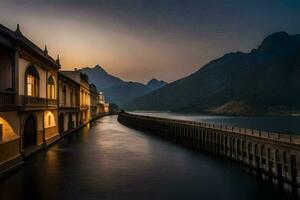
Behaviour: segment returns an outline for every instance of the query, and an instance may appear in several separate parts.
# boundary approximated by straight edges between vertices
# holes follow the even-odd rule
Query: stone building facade
[[[101,92],[99,92],[98,95],[98,108],[97,106],[98,111],[96,112],[103,114],[109,113],[109,105],[110,104],[106,103],[104,94]]]
[[[72,71],[65,71],[59,72],[60,66],[59,58],[53,59],[48,53],[47,46],[44,50],[37,46],[22,34],[18,25],[14,32],[0,24],[0,176],[22,163],[23,158],[51,144],[61,138],[61,136],[69,132],[86,124],[91,120],[99,116],[98,108],[91,114],[91,103],[97,106],[97,90],[89,85],[88,77],[78,70]],[[91,92],[93,96],[92,101],[90,97]]]
[[[80,87],[79,88],[79,124],[82,125],[86,124],[87,123],[90,121],[90,106],[91,102],[90,97],[90,88],[88,80],[88,76],[84,74],[79,70],[76,70],[72,71],[61,71],[61,73],[70,79],[71,79],[77,83],[78,83]]]
[[[64,134],[71,131],[79,126],[80,109],[79,104],[79,98],[80,84],[64,75],[61,73],[59,73],[59,104],[58,125],[58,129],[60,134]]]
[[[97,105],[98,101],[98,94],[96,86],[94,84],[90,84],[90,116],[91,118],[95,118],[98,114],[97,109],[98,103]]]
[[[48,55],[47,47],[43,50],[38,47],[25,37],[17,26],[16,31],[12,31],[1,25],[0,26],[0,78],[1,82],[0,87],[0,109],[1,139],[1,150],[0,163],[9,162],[13,162],[14,159],[18,160],[22,154],[26,155],[31,153],[54,141],[58,138],[57,119],[57,85],[58,71],[60,68],[59,60],[55,60]],[[4,146],[10,146],[11,148],[7,148]]]

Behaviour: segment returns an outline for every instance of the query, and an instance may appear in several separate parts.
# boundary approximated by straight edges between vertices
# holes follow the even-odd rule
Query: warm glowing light
[[[107,113],[109,112],[109,105],[110,104],[106,103],[104,108],[104,112]]]
[[[10,125],[6,120],[1,117],[0,118],[0,140],[4,141],[8,141],[17,137],[16,133],[14,131]]]
[[[27,95],[29,96],[33,96],[34,92],[33,90],[34,88],[34,77],[29,75],[27,75]]]
[[[55,82],[53,77],[51,75],[48,79],[47,87],[48,87],[47,89],[48,95],[47,95],[49,99],[56,99],[55,90]]]
[[[55,115],[50,111],[46,111],[45,113],[44,120],[45,128],[49,128],[54,127],[56,126]]]
[[[0,140],[2,140],[3,134],[3,126],[1,122],[0,124]]]

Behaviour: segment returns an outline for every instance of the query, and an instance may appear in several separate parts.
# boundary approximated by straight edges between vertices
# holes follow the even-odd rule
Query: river
[[[194,121],[198,121],[206,123],[219,124],[223,125],[234,126],[244,128],[249,128],[254,129],[274,132],[278,133],[293,134],[300,135],[300,117],[286,116],[248,116],[250,117],[242,116],[226,116],[216,115],[194,114],[188,114],[167,112],[145,111],[136,111],[131,113],[149,116],[159,117],[173,119],[189,120]]]
[[[269,182],[259,179],[244,170],[238,165],[226,162],[222,159],[200,152],[182,146],[151,135],[141,131],[128,128],[118,122],[116,116],[108,116],[99,119],[88,128],[84,128],[66,137],[51,147],[46,151],[38,153],[27,159],[25,166],[0,181],[0,199],[14,200],[21,199],[31,200],[56,199],[88,200],[109,199],[181,199],[248,200],[253,199],[260,200],[271,199],[275,200],[292,199],[290,195]]]

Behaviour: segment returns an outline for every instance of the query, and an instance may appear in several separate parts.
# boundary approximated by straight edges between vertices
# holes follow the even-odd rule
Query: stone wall
[[[224,126],[190,121],[168,119],[145,116],[136,115],[123,112],[119,114],[118,119],[123,124],[135,127],[149,130],[153,133],[168,138],[175,138],[184,141],[189,141],[194,145],[213,153],[238,162],[243,164],[271,177],[276,179],[276,181],[284,181],[289,183],[296,187],[300,187],[300,141],[298,136],[277,134],[255,130]]]

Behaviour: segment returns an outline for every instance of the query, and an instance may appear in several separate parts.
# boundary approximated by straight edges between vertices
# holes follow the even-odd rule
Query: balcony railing
[[[47,99],[47,105],[50,106],[57,106],[57,100],[55,99]]]
[[[29,107],[38,107],[57,106],[57,100],[55,99],[49,99],[37,97],[33,97],[29,96],[20,95],[18,99],[18,105],[24,107],[24,108]]]
[[[27,96],[23,96],[24,100],[24,106],[46,106],[46,99],[44,98],[35,97]]]
[[[25,107],[23,108],[30,107],[51,107],[56,107],[57,105],[57,100],[55,99],[48,99],[44,98],[27,96],[23,95],[15,95],[15,93],[12,93],[0,92],[0,110],[14,110],[18,108],[16,107]]]
[[[15,105],[15,94],[11,93],[0,93],[0,106],[11,106]]]

